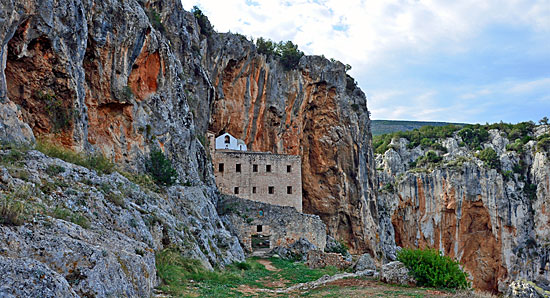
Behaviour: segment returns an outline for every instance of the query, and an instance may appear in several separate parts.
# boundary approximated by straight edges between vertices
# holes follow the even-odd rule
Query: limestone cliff
[[[492,168],[478,158],[480,151],[469,149],[457,133],[452,137],[439,140],[439,155],[444,159],[438,163],[421,166],[416,165],[429,149],[418,146],[411,149],[406,139],[394,139],[386,152],[376,157],[379,174],[379,203],[382,246],[389,259],[395,256],[395,245],[402,247],[426,247],[437,248],[446,255],[456,257],[473,279],[473,286],[478,289],[504,292],[508,283],[516,279],[549,280],[548,258],[549,234],[548,214],[550,167],[549,152],[537,144],[536,138],[544,134],[548,127],[540,126],[529,129],[525,136],[534,139],[519,147],[512,148],[507,133],[497,129],[489,130],[488,140],[481,144],[482,148],[492,148],[496,153],[496,166]]]
[[[244,253],[236,237],[230,234],[215,211],[218,197],[206,152],[198,137],[207,129],[196,128],[190,103],[210,92],[209,79],[200,66],[200,55],[189,50],[200,42],[199,27],[193,15],[183,10],[179,1],[120,1],[64,0],[56,1],[0,0],[0,174],[0,199],[3,203],[18,200],[36,207],[22,226],[0,225],[0,272],[3,276],[0,295],[53,297],[92,296],[150,297],[157,280],[153,252],[172,246],[179,247],[185,255],[199,259],[208,269],[244,259]],[[5,143],[33,143],[35,138],[46,139],[60,147],[91,153],[100,152],[126,170],[140,173],[151,148],[161,148],[171,160],[179,173],[180,184],[159,192],[152,192],[132,183],[116,173],[107,176],[57,160],[52,160],[35,151],[20,153],[11,145],[3,147]],[[25,189],[30,192],[21,197],[17,189]],[[192,85],[197,85],[196,91],[188,92]],[[64,173],[57,177],[55,168]],[[74,222],[84,224],[81,229]]]
[[[187,255],[199,259],[208,267],[244,259],[243,252],[235,237],[230,235],[215,210],[219,198],[204,144],[206,130],[227,131],[246,140],[253,150],[300,154],[303,158],[304,210],[322,216],[330,234],[347,242],[357,251],[377,251],[377,208],[374,195],[374,164],[365,95],[345,73],[344,65],[318,57],[303,57],[296,70],[285,70],[278,61],[258,54],[253,44],[238,35],[207,32],[192,14],[183,10],[180,1],[174,0],[56,0],[2,0],[0,7],[0,143],[34,144],[35,139],[45,139],[61,147],[89,153],[100,152],[124,169],[136,173],[144,170],[144,162],[152,148],[161,148],[172,161],[178,172],[180,185],[159,193],[150,192],[117,174],[103,175],[28,150],[21,156],[12,145],[1,148],[1,199],[12,198],[18,186],[33,190],[27,199],[43,209],[21,226],[1,226],[0,271],[17,295],[28,293],[37,296],[148,296],[156,282],[152,252],[174,244]],[[46,288],[29,287],[35,278],[48,279]],[[91,222],[81,229],[71,221]],[[67,210],[64,215],[54,216],[57,209]],[[63,169],[61,177],[55,176],[59,165]],[[109,287],[109,282],[116,282],[117,287]]]
[[[366,251],[373,253],[377,252],[377,214],[374,187],[374,172],[369,117],[364,93],[353,83],[353,79],[346,75],[344,65],[339,62],[332,62],[320,56],[303,56],[295,70],[286,70],[278,60],[258,53],[254,45],[240,36],[228,34],[220,34],[208,42],[203,62],[209,73],[215,90],[209,129],[217,133],[224,131],[244,140],[250,150],[287,154],[302,155],[303,212],[319,215],[327,225],[329,234],[350,244],[352,250],[357,252]]]

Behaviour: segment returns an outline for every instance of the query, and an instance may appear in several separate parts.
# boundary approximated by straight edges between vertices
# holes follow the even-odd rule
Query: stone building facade
[[[222,200],[218,205],[218,211],[224,221],[227,222],[233,234],[237,236],[243,247],[247,252],[251,252],[257,249],[253,241],[261,239],[262,243],[256,243],[256,245],[261,244],[262,248],[271,250],[277,247],[288,247],[301,238],[305,239],[314,245],[320,250],[324,250],[326,245],[326,226],[319,216],[315,215],[305,214],[298,212],[293,208],[286,206],[277,206],[265,203],[252,201],[228,195],[224,195]]]
[[[222,193],[234,195],[246,199],[276,205],[294,207],[298,212],[302,211],[301,157],[296,155],[286,155],[258,152],[218,149],[218,139],[225,136],[223,135],[213,140],[213,135],[209,135],[210,144],[216,144],[215,148],[211,145],[211,153],[216,183]]]

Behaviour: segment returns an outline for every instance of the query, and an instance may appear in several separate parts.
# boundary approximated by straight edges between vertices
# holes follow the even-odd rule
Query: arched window
[[[227,134],[225,137],[225,143],[228,144],[230,143],[230,138]]]

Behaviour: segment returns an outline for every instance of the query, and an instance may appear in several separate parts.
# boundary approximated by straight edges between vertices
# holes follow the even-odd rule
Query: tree
[[[548,125],[549,121],[548,117],[544,116],[546,117],[543,117],[540,121],[539,119],[539,124],[544,125]]]
[[[146,163],[146,169],[151,175],[155,182],[162,185],[169,186],[174,184],[178,176],[176,170],[172,167],[171,162],[165,155],[162,151],[157,149],[153,149],[150,153],[150,156]]]
[[[294,69],[298,64],[300,59],[304,54],[302,51],[298,50],[298,45],[293,44],[291,40],[284,43],[280,42],[277,46],[276,51],[280,57],[280,61],[287,70]]]
[[[260,37],[256,39],[256,45],[258,53],[263,54],[267,56],[274,55],[276,52],[276,43],[270,40]]]

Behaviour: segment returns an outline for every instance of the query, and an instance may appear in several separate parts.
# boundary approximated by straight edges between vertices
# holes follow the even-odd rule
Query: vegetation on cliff
[[[392,139],[404,138],[409,141],[408,148],[411,149],[420,145],[423,148],[430,148],[436,150],[445,150],[438,141],[447,138],[452,137],[456,134],[461,137],[462,141],[459,145],[466,146],[472,150],[481,150],[481,143],[487,141],[489,136],[488,130],[497,129],[506,134],[511,142],[508,149],[519,151],[523,145],[529,141],[534,139],[531,131],[535,126],[535,122],[523,122],[515,124],[505,123],[488,124],[483,125],[479,124],[457,125],[451,124],[443,126],[426,126],[410,131],[403,131],[380,135],[373,137],[373,148],[375,153],[382,154],[390,148]]]
[[[298,45],[295,44],[291,41],[281,42],[277,43],[270,40],[259,37],[256,41],[256,45],[258,53],[268,56],[275,57],[282,63],[286,70],[290,70],[295,68],[298,64],[300,59],[304,54],[303,52],[298,49]]]

